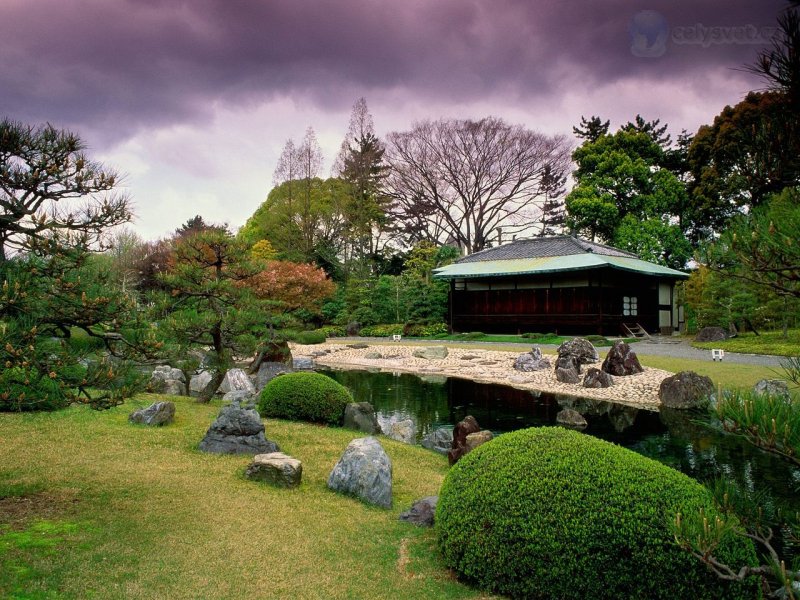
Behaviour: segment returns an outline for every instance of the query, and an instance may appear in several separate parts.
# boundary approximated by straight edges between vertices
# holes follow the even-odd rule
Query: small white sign
[[[720,362],[723,360],[724,354],[724,350],[722,349],[712,349],[711,352],[713,361],[719,360]]]

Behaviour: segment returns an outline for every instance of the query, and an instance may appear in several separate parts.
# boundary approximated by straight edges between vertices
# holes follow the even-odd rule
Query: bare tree
[[[411,131],[391,133],[388,137],[386,158],[391,170],[386,182],[387,190],[393,199],[392,213],[407,239],[424,239],[455,244],[468,253],[483,250],[499,227],[508,235],[532,229],[541,213],[540,204],[549,178],[564,176],[570,164],[570,148],[565,136],[547,136],[519,126],[509,125],[499,118],[489,117],[478,121],[446,119],[416,123]]]

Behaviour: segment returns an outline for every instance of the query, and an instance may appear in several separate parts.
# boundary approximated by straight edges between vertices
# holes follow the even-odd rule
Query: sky
[[[360,97],[366,98],[378,135],[410,129],[415,121],[426,119],[499,117],[544,133],[570,135],[582,116],[599,115],[617,127],[640,115],[669,124],[673,137],[683,129],[691,132],[765,83],[742,68],[771,43],[784,0],[252,0],[0,0],[0,116],[34,125],[47,122],[79,134],[88,146],[88,154],[123,173],[136,216],[133,227],[145,240],[166,236],[194,215],[238,229],[269,194],[279,153],[289,138],[299,142],[309,126],[314,128],[324,153],[326,177],[347,130],[351,106]]]

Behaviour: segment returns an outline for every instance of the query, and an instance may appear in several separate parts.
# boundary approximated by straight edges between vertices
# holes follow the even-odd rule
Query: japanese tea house
[[[450,280],[449,325],[454,332],[476,331],[502,333],[519,333],[530,332],[568,334],[630,335],[629,330],[668,334],[679,329],[679,311],[675,301],[675,282],[689,277],[686,273],[642,260],[633,254],[605,245],[566,235],[521,240],[475,253],[434,271],[434,278]]]

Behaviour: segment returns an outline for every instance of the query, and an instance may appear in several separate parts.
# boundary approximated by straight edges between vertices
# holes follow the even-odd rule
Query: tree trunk
[[[209,403],[225,377],[225,372],[223,369],[219,369],[214,372],[213,378],[210,381],[200,393],[197,398],[196,402],[201,403]]]

